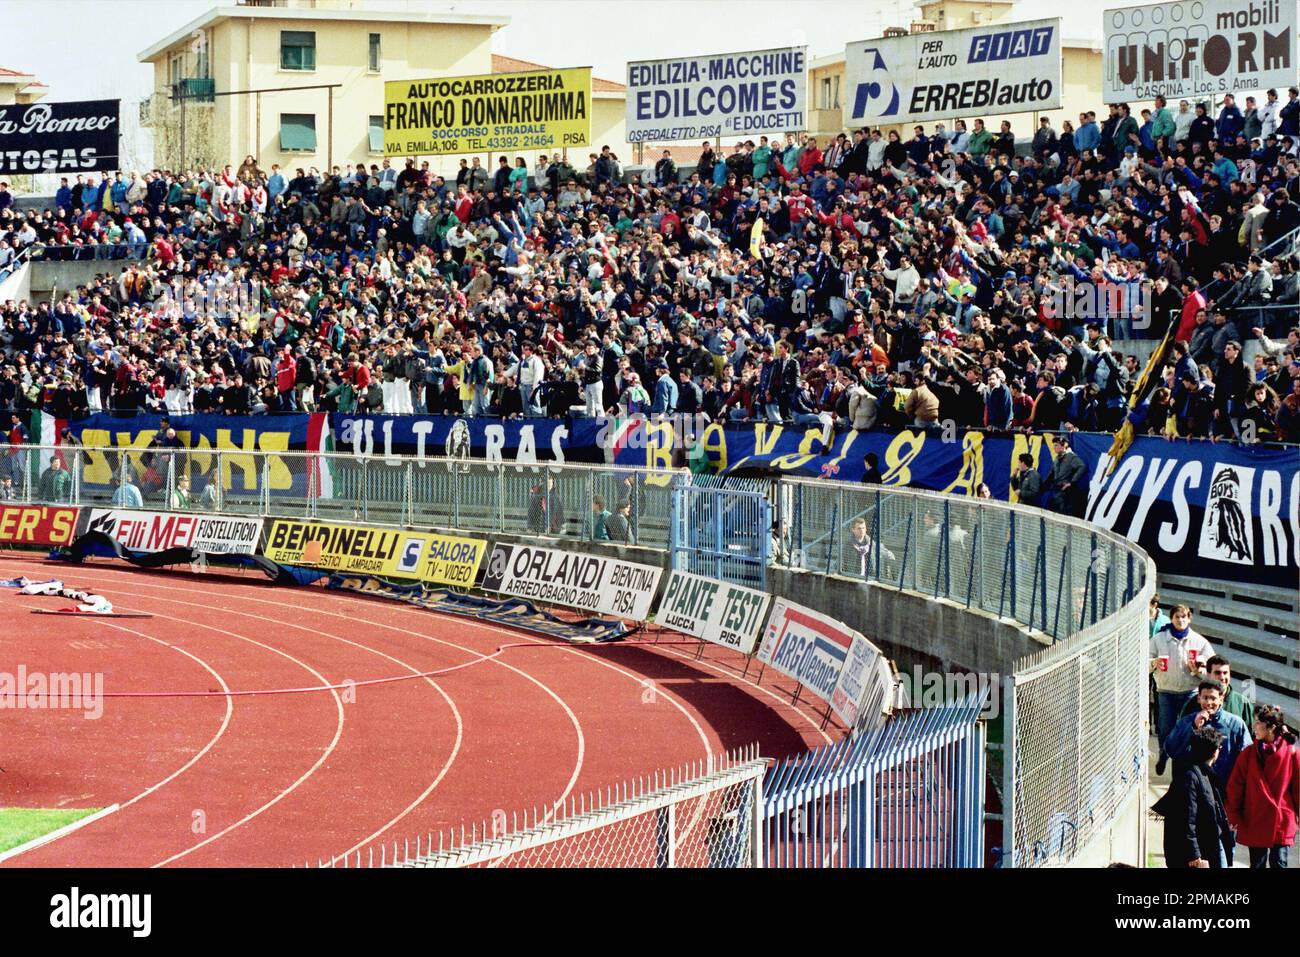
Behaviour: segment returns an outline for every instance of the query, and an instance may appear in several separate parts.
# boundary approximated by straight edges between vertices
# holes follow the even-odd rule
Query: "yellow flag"
[[[1160,372],[1163,368],[1173,344],[1178,326],[1178,318],[1176,312],[1171,318],[1164,338],[1153,352],[1132,392],[1128,405],[1130,411],[1147,398],[1160,382]],[[1115,434],[1109,452],[1109,465],[1106,473],[1107,477],[1130,447],[1136,436],[1134,427],[1126,414],[1124,422]]]

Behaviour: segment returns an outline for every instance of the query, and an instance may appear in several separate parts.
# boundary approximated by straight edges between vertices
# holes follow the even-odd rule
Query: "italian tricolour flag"
[[[31,487],[35,489],[42,475],[56,456],[61,461],[65,468],[69,467],[68,457],[57,447],[62,445],[62,434],[69,420],[56,418],[48,413],[37,410],[31,414],[29,425],[29,440],[31,444],[41,446],[40,453],[29,457],[28,467],[31,474]]]
[[[330,457],[317,454],[309,457],[308,465],[318,500],[332,498],[334,494],[334,460]],[[308,425],[307,450],[314,453],[332,453],[334,449],[328,413],[322,412],[310,413]]]

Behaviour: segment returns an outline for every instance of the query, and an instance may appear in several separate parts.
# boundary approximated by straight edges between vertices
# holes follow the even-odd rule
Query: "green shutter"
[[[280,147],[282,151],[305,151],[314,152],[316,148],[315,116],[311,114],[282,114],[280,120]]]
[[[383,117],[373,115],[369,117],[369,150],[373,153],[382,153],[384,149],[384,128]]]

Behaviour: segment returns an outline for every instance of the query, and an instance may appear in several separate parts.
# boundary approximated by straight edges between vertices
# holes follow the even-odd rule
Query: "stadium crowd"
[[[558,156],[484,167],[476,156],[447,179],[414,160],[329,168],[263,169],[252,155],[236,167],[65,178],[51,207],[20,212],[0,183],[0,269],[28,249],[34,257],[103,259],[103,275],[46,303],[0,302],[0,410],[43,409],[62,419],[102,409],[243,414],[301,409],[517,416],[679,413],[862,430],[943,424],[999,430],[1114,430],[1128,417],[1140,434],[1300,441],[1300,333],[1297,328],[1297,229],[1300,225],[1300,100],[1294,88],[1239,108],[1228,96],[1216,119],[1186,101],[1133,114],[1125,103],[1056,128],[1045,118],[1031,143],[1018,148],[1006,122],[996,135],[979,120],[915,127],[910,138],[865,128],[824,143],[796,134],[704,150],[687,176],[667,152],[641,175],[626,175],[607,145],[580,171]],[[1160,339],[1173,321],[1178,341],[1153,390],[1128,409],[1143,362],[1113,350],[1113,340]],[[1259,343],[1251,368],[1243,362],[1250,341]]]

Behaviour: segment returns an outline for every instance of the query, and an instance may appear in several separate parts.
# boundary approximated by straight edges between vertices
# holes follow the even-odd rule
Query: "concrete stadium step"
[[[1281,659],[1278,663],[1291,667],[1292,671],[1296,672],[1297,641],[1295,637],[1270,633],[1261,629],[1242,626],[1234,623],[1213,620],[1208,616],[1198,616],[1192,626],[1216,645],[1225,644],[1237,649],[1243,649],[1260,657]]]
[[[1281,708],[1289,726],[1294,727],[1300,722],[1300,698],[1293,694],[1285,694],[1257,685],[1256,694],[1256,705],[1274,705]]]
[[[1223,649],[1232,664],[1233,685],[1239,678],[1252,677],[1259,683],[1265,683],[1281,693],[1289,693],[1294,695],[1300,693],[1300,681],[1295,668],[1288,664],[1283,664],[1251,654],[1245,650],[1230,648]]]

